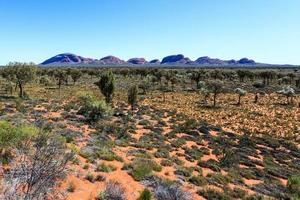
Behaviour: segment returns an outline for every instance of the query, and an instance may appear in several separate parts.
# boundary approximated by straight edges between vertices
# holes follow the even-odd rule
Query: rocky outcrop
[[[120,64],[124,64],[126,63],[125,61],[120,59],[120,58],[113,56],[108,56],[104,57],[100,59],[100,63],[106,65],[111,64],[116,65]]]
[[[127,62],[131,64],[139,65],[143,65],[147,63],[147,61],[143,58],[132,58],[127,61]]]
[[[94,60],[89,58],[85,58],[74,54],[68,53],[62,53],[64,54],[59,54],[55,56],[48,59],[42,63],[40,64],[45,65],[50,65],[67,64],[83,64],[81,63],[88,64],[94,62]]]
[[[189,64],[193,62],[188,58],[181,54],[177,54],[179,55],[171,55],[163,58],[163,59],[161,63],[162,64],[170,64],[174,63],[183,64]]]

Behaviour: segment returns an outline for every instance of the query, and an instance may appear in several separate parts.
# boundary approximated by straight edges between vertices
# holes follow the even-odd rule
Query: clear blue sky
[[[193,59],[203,56],[217,57],[224,59],[238,59],[242,57],[248,57],[260,62],[284,64],[282,63],[300,64],[300,0],[0,0],[0,65],[6,64],[10,61],[31,61],[39,63],[48,58],[60,53],[69,52],[88,57],[99,58],[108,55],[115,55],[126,60],[131,57],[145,57],[146,59],[161,58],[167,55],[181,53]]]

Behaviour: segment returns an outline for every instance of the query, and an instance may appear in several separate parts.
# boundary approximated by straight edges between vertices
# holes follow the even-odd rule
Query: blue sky
[[[88,57],[99,58],[109,55],[115,55],[126,60],[132,57],[144,57],[148,59],[161,58],[167,55],[181,53],[193,59],[203,56],[215,57],[225,59],[248,57],[260,62],[284,64],[282,63],[300,64],[300,0],[294,0],[47,0],[0,0],[0,65],[6,64],[10,61],[19,61],[39,63],[48,58],[60,53],[69,52]]]

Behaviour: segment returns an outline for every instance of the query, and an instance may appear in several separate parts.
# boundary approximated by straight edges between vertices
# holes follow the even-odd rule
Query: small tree
[[[138,93],[138,89],[136,85],[135,85],[131,87],[130,87],[128,91],[128,103],[131,105],[132,113],[134,109],[135,104],[136,106],[137,104],[138,98],[137,100]]]
[[[212,80],[214,81],[209,81],[207,84],[207,86],[209,90],[213,95],[213,106],[215,107],[216,105],[217,95],[221,93],[223,90],[223,82],[219,80]]]
[[[247,92],[244,90],[240,88],[236,88],[234,91],[237,95],[238,93],[238,100],[237,105],[240,105],[241,103],[241,97],[246,95]]]
[[[57,83],[59,90],[60,90],[63,83],[67,81],[65,80],[69,77],[68,76],[65,70],[61,69],[55,69],[55,72],[54,70],[53,75],[57,81]]]
[[[70,75],[73,81],[73,82],[75,86],[75,83],[79,80],[82,75],[81,71],[77,69],[73,69],[70,71]]]
[[[33,63],[26,63],[12,62],[14,63],[9,63],[6,68],[5,68],[2,76],[10,81],[14,82],[19,89],[19,97],[24,98],[24,87],[26,84],[34,79],[36,74],[37,68]]]
[[[209,98],[210,92],[207,88],[207,86],[205,82],[203,81],[199,81],[198,85],[197,86],[200,92],[204,97],[204,104],[207,105],[207,99]]]
[[[99,88],[101,92],[105,97],[105,99],[107,103],[111,103],[115,89],[115,78],[113,73],[111,72],[113,71],[109,71],[106,73],[102,74],[99,81],[95,83]]]

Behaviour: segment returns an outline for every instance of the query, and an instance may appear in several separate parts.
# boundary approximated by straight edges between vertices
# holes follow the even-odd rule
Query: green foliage
[[[140,195],[138,199],[139,200],[151,200],[152,198],[152,194],[150,190],[146,188],[146,189],[143,190]]]
[[[33,80],[34,80],[36,74],[37,68],[33,63],[23,63],[15,62],[13,63],[9,63],[4,69],[2,73],[3,77],[10,81],[14,82],[19,88],[19,95],[22,99],[24,96],[24,85],[29,82]]]
[[[138,93],[138,89],[136,85],[135,85],[131,87],[130,87],[128,91],[128,102],[131,106],[133,111],[134,106],[137,105],[138,99],[137,97]]]
[[[147,177],[151,176],[153,173],[153,171],[161,171],[162,167],[154,161],[150,160],[151,159],[137,158],[139,159],[135,159],[132,164],[131,164],[127,167],[130,169],[129,173],[136,181],[140,181]]]
[[[112,172],[116,170],[116,167],[112,165],[108,164],[110,165],[107,165],[103,163],[99,164],[96,166],[96,171],[103,172],[108,172],[106,173],[111,172]]]
[[[96,98],[93,94],[89,93],[84,93],[86,94],[82,94],[79,98],[80,109],[79,109],[78,113],[84,115],[88,120],[89,121],[94,122],[99,120],[103,118],[111,116],[112,112],[111,107],[105,102],[101,100],[100,101],[96,99]]]
[[[6,121],[0,121],[0,149],[4,149],[12,147],[18,147],[28,139],[33,136],[37,134],[38,130],[35,128],[31,126],[20,126],[18,127],[14,126],[8,122]]]
[[[114,75],[112,71],[108,71],[107,73],[102,74],[99,81],[95,83],[99,88],[101,92],[105,97],[106,103],[111,103],[115,89],[115,79]]]
[[[205,177],[201,176],[191,176],[193,177],[189,178],[189,182],[190,182],[195,185],[198,186],[203,186],[207,185],[207,181]]]
[[[300,198],[300,177],[299,175],[297,176],[292,176],[288,178],[288,182],[287,187],[290,193],[296,198]]]

